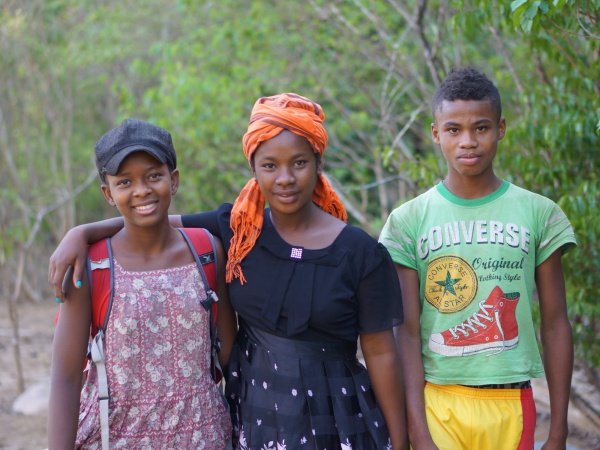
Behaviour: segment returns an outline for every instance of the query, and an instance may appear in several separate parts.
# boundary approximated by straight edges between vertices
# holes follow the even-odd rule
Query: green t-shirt
[[[551,200],[504,181],[496,191],[482,198],[467,200],[454,196],[442,183],[394,210],[381,233],[380,240],[387,248],[396,263],[418,271],[420,287],[422,351],[426,380],[434,383],[475,385],[518,382],[545,375],[537,346],[532,317],[532,302],[535,268],[559,248],[564,253],[576,245],[573,229],[563,211]]]

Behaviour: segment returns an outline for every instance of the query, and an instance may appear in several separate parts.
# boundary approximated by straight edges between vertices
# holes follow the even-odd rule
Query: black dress
[[[237,278],[229,286],[230,300],[239,317],[240,329],[226,375],[226,390],[234,425],[234,443],[238,449],[358,449],[362,450],[391,448],[388,432],[382,415],[377,405],[366,369],[356,358],[358,335],[389,329],[402,323],[403,315],[400,290],[394,266],[386,249],[360,229],[347,224],[332,244],[325,249],[313,250],[290,246],[280,237],[271,223],[267,208],[261,234],[255,246],[240,266],[247,281],[242,286]],[[229,225],[231,204],[224,204],[213,212],[182,216],[184,227],[204,227],[222,239],[226,252],[232,235]]]

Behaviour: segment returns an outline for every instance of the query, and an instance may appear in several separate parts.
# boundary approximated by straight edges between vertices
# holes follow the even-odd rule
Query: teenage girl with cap
[[[103,342],[104,365],[90,365],[82,390],[82,371],[92,319],[90,287],[87,274],[81,274],[82,286],[78,290],[68,282],[65,288],[69,300],[61,304],[53,346],[48,432],[50,449],[182,448],[225,449],[233,428],[222,395],[212,377],[210,367],[211,342],[209,331],[211,316],[201,303],[209,294],[194,258],[182,234],[169,224],[168,208],[180,182],[170,133],[154,125],[134,119],[126,119],[123,124],[104,135],[94,147],[105,199],[122,213],[124,227],[110,239],[114,265],[114,295]],[[227,361],[235,334],[235,316],[228,302],[224,268],[217,277],[218,312],[217,317],[223,362]],[[99,394],[103,380],[109,385],[108,412],[104,417]],[[225,255],[221,244],[216,241],[217,255],[224,261]]]
[[[402,322],[401,296],[393,264],[386,250],[363,231],[346,223],[346,210],[322,174],[322,156],[327,144],[327,135],[322,123],[325,117],[319,105],[295,93],[258,99],[253,109],[249,126],[243,140],[243,148],[254,175],[241,192],[235,203],[221,205],[216,211],[171,218],[172,223],[189,227],[205,227],[223,240],[228,256],[226,273],[231,303],[238,314],[240,327],[228,369],[226,389],[234,424],[234,441],[239,449],[367,449],[405,448],[406,432],[402,384],[392,328]],[[100,237],[120,226],[112,220],[71,229],[52,258],[49,276],[59,299],[63,295],[55,282],[62,277],[67,260],[70,264],[89,236]],[[358,336],[369,374],[356,357]]]

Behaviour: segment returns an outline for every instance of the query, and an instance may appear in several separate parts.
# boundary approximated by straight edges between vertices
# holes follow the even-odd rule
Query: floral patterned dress
[[[231,435],[231,423],[222,395],[210,375],[210,359],[209,314],[198,302],[206,297],[205,288],[195,263],[171,269],[140,272],[125,271],[115,259],[115,293],[106,333],[105,343],[106,365],[110,398],[109,408],[110,448],[145,449],[224,449]],[[96,366],[92,364],[82,391],[76,448],[101,449],[97,373]]]

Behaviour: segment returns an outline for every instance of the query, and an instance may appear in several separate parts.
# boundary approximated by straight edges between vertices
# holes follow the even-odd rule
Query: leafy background
[[[216,1],[171,0],[0,0],[0,296],[11,318],[13,343],[19,376],[18,392],[25,388],[19,361],[18,305],[24,302],[45,302],[52,296],[45,279],[48,257],[69,228],[77,224],[109,217],[115,213],[100,196],[91,150],[98,137],[128,116],[152,121],[172,132],[179,157],[182,183],[172,211],[182,213],[211,209],[225,201],[232,202],[251,173],[241,151],[241,139],[253,104],[257,97],[294,91],[318,101],[325,109],[330,142],[325,158],[325,173],[343,198],[353,222],[376,237],[390,211],[442,178],[446,168],[438,148],[432,144],[429,134],[431,96],[451,67],[472,66],[486,73],[500,88],[508,131],[499,148],[495,169],[503,178],[555,200],[571,218],[580,246],[564,259],[570,314],[574,329],[578,367],[583,367],[589,382],[600,389],[599,285],[598,221],[600,142],[600,0],[575,0],[492,2],[481,0],[308,0],[303,2],[222,0]]]

